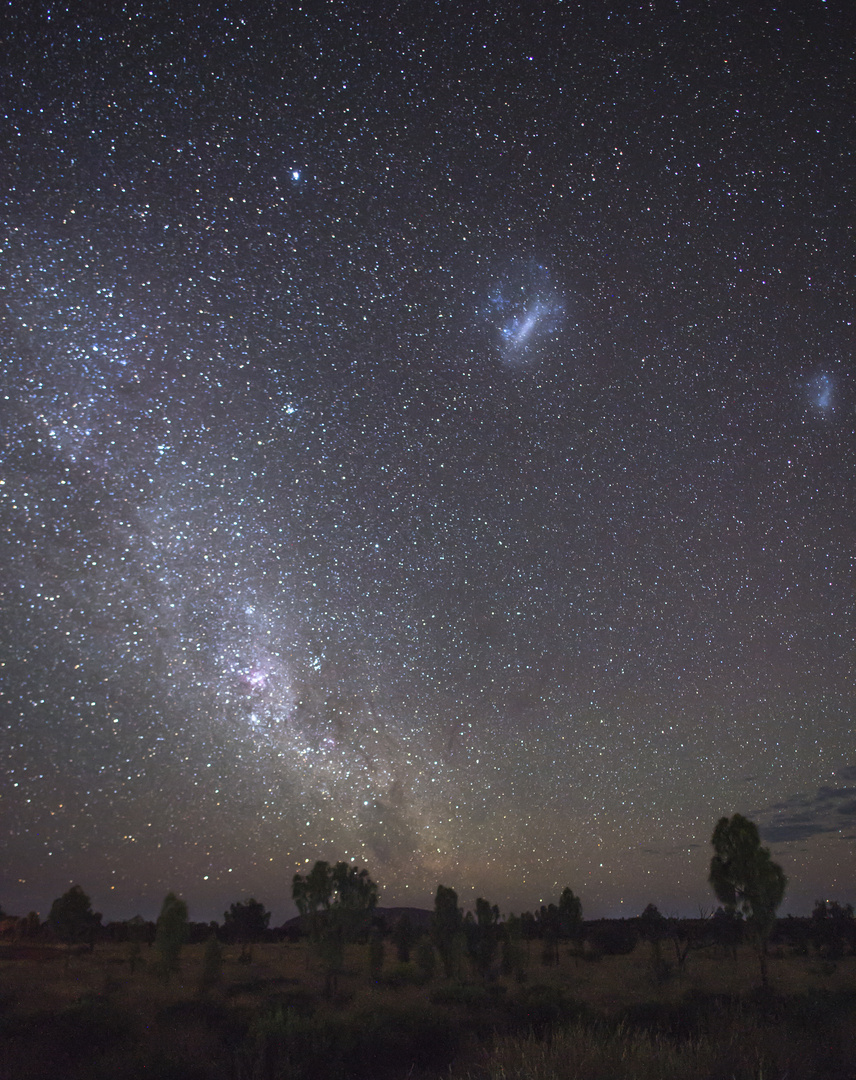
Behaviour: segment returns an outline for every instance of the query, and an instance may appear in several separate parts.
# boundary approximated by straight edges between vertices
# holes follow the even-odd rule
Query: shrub
[[[203,959],[202,973],[200,979],[200,993],[206,993],[221,984],[223,976],[223,951],[216,934],[211,934],[206,943]]]
[[[378,981],[381,977],[383,971],[385,955],[385,948],[383,939],[379,933],[375,931],[371,934],[369,942],[369,968],[370,976],[373,981]]]
[[[165,897],[157,923],[155,941],[155,947],[159,954],[158,965],[158,974],[166,982],[180,967],[180,952],[187,938],[188,924],[188,913],[186,903],[171,892]]]
[[[491,996],[487,988],[482,984],[476,984],[453,982],[436,989],[429,998],[433,1004],[452,1006],[459,1006],[467,1009],[480,1008],[491,1003]]]
[[[408,985],[415,986],[422,986],[427,981],[423,970],[418,967],[408,963],[399,963],[392,967],[380,977],[379,981],[384,985],[395,987]]]
[[[638,931],[632,923],[621,921],[597,923],[589,929],[588,939],[594,950],[602,955],[613,956],[630,954],[635,949],[638,939]]]
[[[418,942],[416,947],[414,960],[417,966],[423,974],[425,983],[429,981],[435,976],[437,958],[435,950],[429,937],[423,936]]]
[[[510,1022],[516,1027],[528,1028],[539,1033],[561,1022],[566,1022],[585,1014],[585,1008],[557,986],[541,984],[535,984],[521,989],[518,996],[511,1004]]]

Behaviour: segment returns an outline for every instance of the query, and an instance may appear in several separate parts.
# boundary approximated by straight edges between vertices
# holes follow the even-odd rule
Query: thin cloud
[[[760,812],[762,834],[768,843],[780,843],[806,840],[823,834],[837,834],[849,838],[843,831],[856,826],[856,783],[846,783],[840,786],[822,785],[813,793],[796,793]],[[856,766],[847,766],[837,771],[835,775],[837,781],[856,781]]]

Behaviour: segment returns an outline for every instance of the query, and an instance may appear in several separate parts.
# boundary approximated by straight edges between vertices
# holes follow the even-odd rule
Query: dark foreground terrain
[[[235,947],[227,949],[218,976],[203,990],[203,946],[184,947],[180,971],[166,983],[157,975],[153,951],[124,945],[100,945],[93,953],[67,956],[61,947],[0,946],[0,1077],[4,1080],[137,1080],[377,1080],[430,1077],[555,1080],[856,1080],[856,956],[833,961],[784,949],[770,957],[771,990],[759,992],[757,957],[746,947],[734,954],[710,949],[691,954],[683,970],[643,941],[628,955],[575,954],[563,943],[556,962],[545,965],[537,942],[523,946],[514,976],[481,979],[464,964],[459,978],[446,979],[438,969],[431,977],[413,963],[399,965],[388,945],[379,975],[377,952],[372,976],[368,946],[350,947],[336,989],[326,987],[318,958],[305,942],[253,946],[250,958]]]

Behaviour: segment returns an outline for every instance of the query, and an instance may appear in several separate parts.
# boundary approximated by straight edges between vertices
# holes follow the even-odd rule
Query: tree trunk
[[[767,946],[766,938],[759,943],[759,955],[761,978],[761,985],[764,990],[769,988]]]

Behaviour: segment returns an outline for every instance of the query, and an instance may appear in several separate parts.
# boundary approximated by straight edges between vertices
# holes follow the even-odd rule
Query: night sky
[[[231,902],[255,894],[281,919],[291,914],[291,876],[321,858],[367,865],[386,903],[429,906],[438,882],[519,912],[577,891],[587,916],[638,914],[649,901],[670,915],[714,906],[706,879],[715,820],[738,811],[756,820],[791,882],[783,910],[806,914],[817,897],[856,901],[853,557],[856,550],[856,379],[853,368],[854,64],[850,5],[829,3],[459,4],[155,4],[11,6],[1,84],[0,261],[0,596],[0,906],[21,915],[80,883],[107,918],[155,914],[168,888],[185,895],[193,919],[219,918]]]

